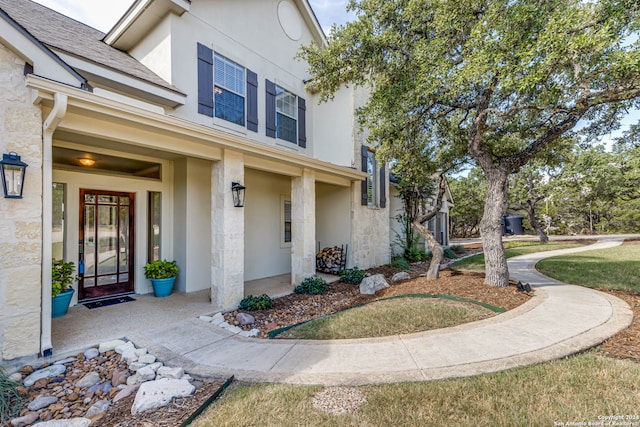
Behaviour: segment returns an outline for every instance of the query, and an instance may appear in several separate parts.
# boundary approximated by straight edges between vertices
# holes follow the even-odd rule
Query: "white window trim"
[[[378,162],[375,157],[375,152],[370,149],[368,151],[368,159],[371,159],[373,162],[373,171],[369,175],[367,179],[367,185],[371,181],[372,191],[372,203],[369,199],[369,191],[367,188],[367,198],[368,202],[367,206],[370,208],[376,209],[380,207],[380,194],[379,189],[380,185],[379,180],[379,169]],[[368,169],[366,173],[369,173]]]
[[[237,130],[246,130],[247,122],[247,96],[246,92],[247,78],[247,68],[237,62],[214,50],[213,55],[213,82],[214,98],[213,115],[214,123]],[[216,107],[215,96],[216,86],[219,86],[232,93],[243,98],[244,125],[238,125],[238,124],[216,116]],[[227,87],[222,84],[218,84],[216,80],[215,63],[217,59],[228,62],[238,67],[243,69],[243,78],[241,83],[244,88],[244,94],[239,93],[234,90]]]
[[[276,121],[276,139],[282,141],[287,144],[298,146],[298,125],[298,102],[299,96],[292,91],[276,83],[275,85],[276,89],[276,103],[275,107]],[[277,120],[278,114],[281,114],[294,120],[295,120],[295,132],[296,134],[293,142],[284,139],[279,136],[278,118]],[[295,97],[295,101],[294,110],[295,117],[281,111],[278,107],[277,97],[278,97],[278,89],[287,92]]]

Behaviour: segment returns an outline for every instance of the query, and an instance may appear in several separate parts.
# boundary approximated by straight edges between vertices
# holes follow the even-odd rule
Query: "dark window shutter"
[[[386,165],[382,164],[384,165],[380,168],[380,174],[379,172],[380,177],[379,182],[379,190],[380,194],[379,207],[382,208],[386,208]]]
[[[247,128],[254,132],[258,132],[258,83],[257,74],[247,68],[246,72],[247,86]]]
[[[298,97],[298,145],[303,148],[306,148],[306,103],[304,98]]]
[[[266,136],[274,138],[276,137],[276,84],[266,79],[265,83],[266,89],[266,118],[265,122],[266,128]]]
[[[367,172],[368,152],[368,147],[362,144],[361,151],[361,168],[363,172]],[[361,205],[365,206],[368,205],[367,184],[367,177],[361,182]]]
[[[207,47],[199,43],[198,42],[197,47],[198,63],[197,67],[198,77],[198,113],[213,117],[213,51]]]

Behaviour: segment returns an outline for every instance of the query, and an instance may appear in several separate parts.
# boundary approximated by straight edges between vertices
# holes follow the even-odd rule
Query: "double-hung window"
[[[245,68],[215,52],[214,57],[214,101],[215,117],[234,123],[240,126],[245,126],[245,87],[246,83]]]
[[[300,97],[269,80],[265,80],[266,92],[265,126],[267,137],[280,139],[297,145],[302,148],[306,148],[306,102],[304,98]]]
[[[367,173],[367,178],[362,181],[362,191],[361,205],[375,208],[386,208],[386,168],[384,164],[379,164],[375,157],[375,152],[368,147],[363,145],[361,150],[362,166],[362,171]]]
[[[241,126],[253,132],[258,132],[258,77],[256,73],[234,62],[223,56],[213,52],[208,46],[197,43],[198,113],[211,117],[219,118]]]
[[[276,138],[284,140],[296,144],[298,140],[297,137],[297,96],[281,87],[276,85]]]
[[[371,151],[367,151],[367,168],[366,172],[368,173],[367,184],[367,203],[369,207],[378,207],[377,199],[378,187],[379,187],[378,178],[378,171],[377,162],[375,158],[375,153]]]

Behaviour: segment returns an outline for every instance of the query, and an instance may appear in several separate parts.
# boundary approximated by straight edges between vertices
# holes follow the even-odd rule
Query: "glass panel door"
[[[133,292],[134,288],[133,277],[129,273],[133,265],[133,206],[134,194],[99,191],[80,189],[81,213],[79,252],[79,270],[81,277],[79,288],[79,300],[85,300]]]

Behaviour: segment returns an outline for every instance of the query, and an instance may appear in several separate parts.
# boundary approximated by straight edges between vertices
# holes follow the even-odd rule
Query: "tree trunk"
[[[501,221],[506,208],[507,200],[507,195],[508,173],[494,169],[488,173],[485,171],[488,181],[488,185],[485,202],[483,218],[480,223],[480,230],[483,246],[485,261],[485,284],[492,286],[507,286],[509,282],[509,274],[506,259],[502,242],[502,233],[503,231]]]
[[[426,278],[429,280],[434,279],[438,279],[439,277],[440,264],[444,258],[444,254],[442,246],[437,241],[429,230],[422,224],[414,221],[412,224],[413,229],[423,236],[432,254],[432,256]]]
[[[529,199],[527,202],[527,209],[526,209],[529,221],[531,225],[534,229],[538,235],[541,243],[546,243],[550,240],[540,224],[537,220],[535,216],[535,203]]]

